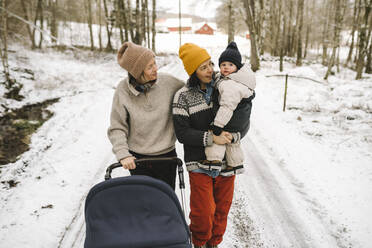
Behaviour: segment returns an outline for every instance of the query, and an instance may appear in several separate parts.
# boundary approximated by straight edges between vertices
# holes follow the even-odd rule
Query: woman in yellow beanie
[[[118,64],[128,72],[128,76],[121,81],[117,87],[114,95],[111,113],[110,124],[108,131],[108,135],[113,147],[113,152],[124,168],[130,170],[131,175],[147,175],[165,181],[175,190],[176,167],[173,163],[158,165],[154,165],[150,168],[136,168],[134,161],[136,158],[155,157],[159,156],[164,157],[172,157],[177,156],[175,149],[175,143],[176,139],[172,122],[171,105],[174,94],[179,89],[184,86],[183,82],[168,74],[164,73],[158,73],[155,58],[155,54],[149,49],[130,42],[125,42],[119,50],[117,56]]]
[[[207,163],[204,150],[206,146],[210,146],[214,143],[219,144],[224,144],[231,143],[233,139],[238,140],[239,135],[235,133],[223,132],[218,137],[209,131],[210,125],[213,121],[215,112],[217,92],[214,87],[214,77],[213,64],[207,51],[192,43],[187,43],[179,48],[179,56],[189,77],[187,85],[182,88],[175,94],[173,102],[173,120],[177,138],[184,148],[184,158],[189,175],[191,196],[190,194],[190,230],[192,234],[192,241],[195,247],[209,248],[216,247],[221,243],[226,229],[227,219],[233,196],[235,175],[229,176],[220,175],[221,169],[226,168],[226,162],[215,164]]]

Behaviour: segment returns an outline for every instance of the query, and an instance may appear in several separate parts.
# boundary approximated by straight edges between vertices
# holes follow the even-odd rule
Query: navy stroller
[[[185,219],[183,210],[173,189],[167,184],[159,180],[146,176],[142,176],[136,175],[111,179],[111,173],[114,168],[122,167],[120,163],[114,163],[106,169],[105,181],[94,186],[90,191],[86,199],[85,206],[86,235],[84,248],[181,248],[191,248],[190,233]],[[184,202],[184,194],[182,191],[184,188],[182,161],[177,158],[156,158],[146,159],[135,159],[136,166],[148,166],[149,164],[160,163],[171,160],[178,166],[179,179],[182,196],[182,202]]]

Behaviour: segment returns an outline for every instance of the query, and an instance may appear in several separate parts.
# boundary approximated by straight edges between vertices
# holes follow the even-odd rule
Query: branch
[[[297,78],[305,79],[313,81],[320,84],[324,84],[324,82],[318,81],[311,78],[299,76],[288,75],[288,77]],[[285,74],[278,74],[274,75],[266,75],[266,77],[270,77],[281,76],[285,77],[287,75]]]
[[[40,28],[36,25],[35,26],[32,22],[28,21],[21,17],[0,6],[0,10],[1,9],[7,12],[9,15],[14,17],[20,20],[36,29],[40,32],[48,36],[52,39],[62,44],[64,44],[58,40],[59,39],[51,35],[46,31]],[[81,50],[71,45],[65,44],[68,47],[72,49],[79,50]]]

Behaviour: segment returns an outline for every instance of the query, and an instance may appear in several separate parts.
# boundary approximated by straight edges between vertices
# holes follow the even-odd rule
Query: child
[[[232,118],[235,110],[240,102],[245,99],[254,97],[254,89],[256,85],[255,76],[248,64],[242,65],[241,60],[241,55],[235,42],[231,42],[220,56],[219,60],[220,74],[217,79],[216,86],[220,94],[219,99],[219,104],[220,106],[215,117],[212,130],[215,135],[220,135],[222,131]],[[227,169],[221,171],[221,175],[227,176],[230,175],[243,173],[244,170],[243,165],[244,157],[243,152],[240,146],[240,137],[238,140],[226,145],[222,145],[214,144],[205,148],[206,158],[211,163],[221,163],[226,152]],[[250,116],[250,108],[248,113],[242,113]],[[240,116],[234,116],[236,120]],[[235,112],[241,114],[241,112]]]

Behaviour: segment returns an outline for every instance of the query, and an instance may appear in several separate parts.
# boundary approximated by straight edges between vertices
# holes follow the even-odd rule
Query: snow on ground
[[[326,67],[316,64],[299,67],[285,63],[285,72],[278,73],[279,61],[262,61],[262,68],[257,73],[257,86],[252,115],[252,124],[247,140],[242,143],[248,151],[254,145],[274,174],[280,178],[279,189],[288,193],[288,204],[301,207],[296,214],[315,214],[331,231],[337,241],[337,247],[369,247],[372,240],[372,221],[371,217],[372,201],[372,78],[367,75],[360,81],[354,80],[355,72],[342,68],[341,72],[329,78],[328,83],[322,80]],[[62,237],[82,203],[87,192],[94,184],[102,180],[104,168],[114,160],[106,134],[112,97],[115,87],[125,73],[116,63],[114,54],[83,52],[58,52],[47,49],[43,51],[31,51],[14,43],[9,49],[22,52],[10,53],[10,67],[27,67],[35,72],[35,81],[19,77],[25,85],[22,92],[26,97],[22,104],[0,98],[0,103],[15,107],[61,96],[60,101],[49,108],[56,114],[33,135],[30,150],[23,154],[17,162],[1,167],[1,181],[15,180],[20,183],[10,189],[6,183],[0,184],[0,247],[57,247]],[[239,247],[236,241],[240,235],[259,240],[254,247],[283,247],[279,240],[270,240],[269,225],[281,223],[261,223],[259,215],[249,207],[249,202],[242,204],[249,196],[244,186],[249,178],[249,168],[245,174],[237,178],[236,195],[223,247]],[[161,69],[183,79],[187,78],[176,55],[178,51],[178,36],[174,34],[158,34],[157,51],[161,53],[173,54],[158,58]],[[223,35],[210,36],[196,35],[184,35],[181,42],[192,42],[204,47],[211,53],[213,61],[217,63],[219,54],[225,49],[227,37]],[[243,217],[235,214],[242,210],[246,213],[245,217],[250,223],[246,232],[235,232],[236,218]],[[287,107],[283,113],[284,77],[272,76],[286,73],[293,76],[310,78],[318,81],[290,77],[288,84]],[[249,55],[249,41],[237,38],[238,45],[243,55]],[[182,156],[181,148],[178,144],[179,155]],[[309,220],[306,226],[311,226],[313,222]],[[309,234],[317,231],[309,229]]]

